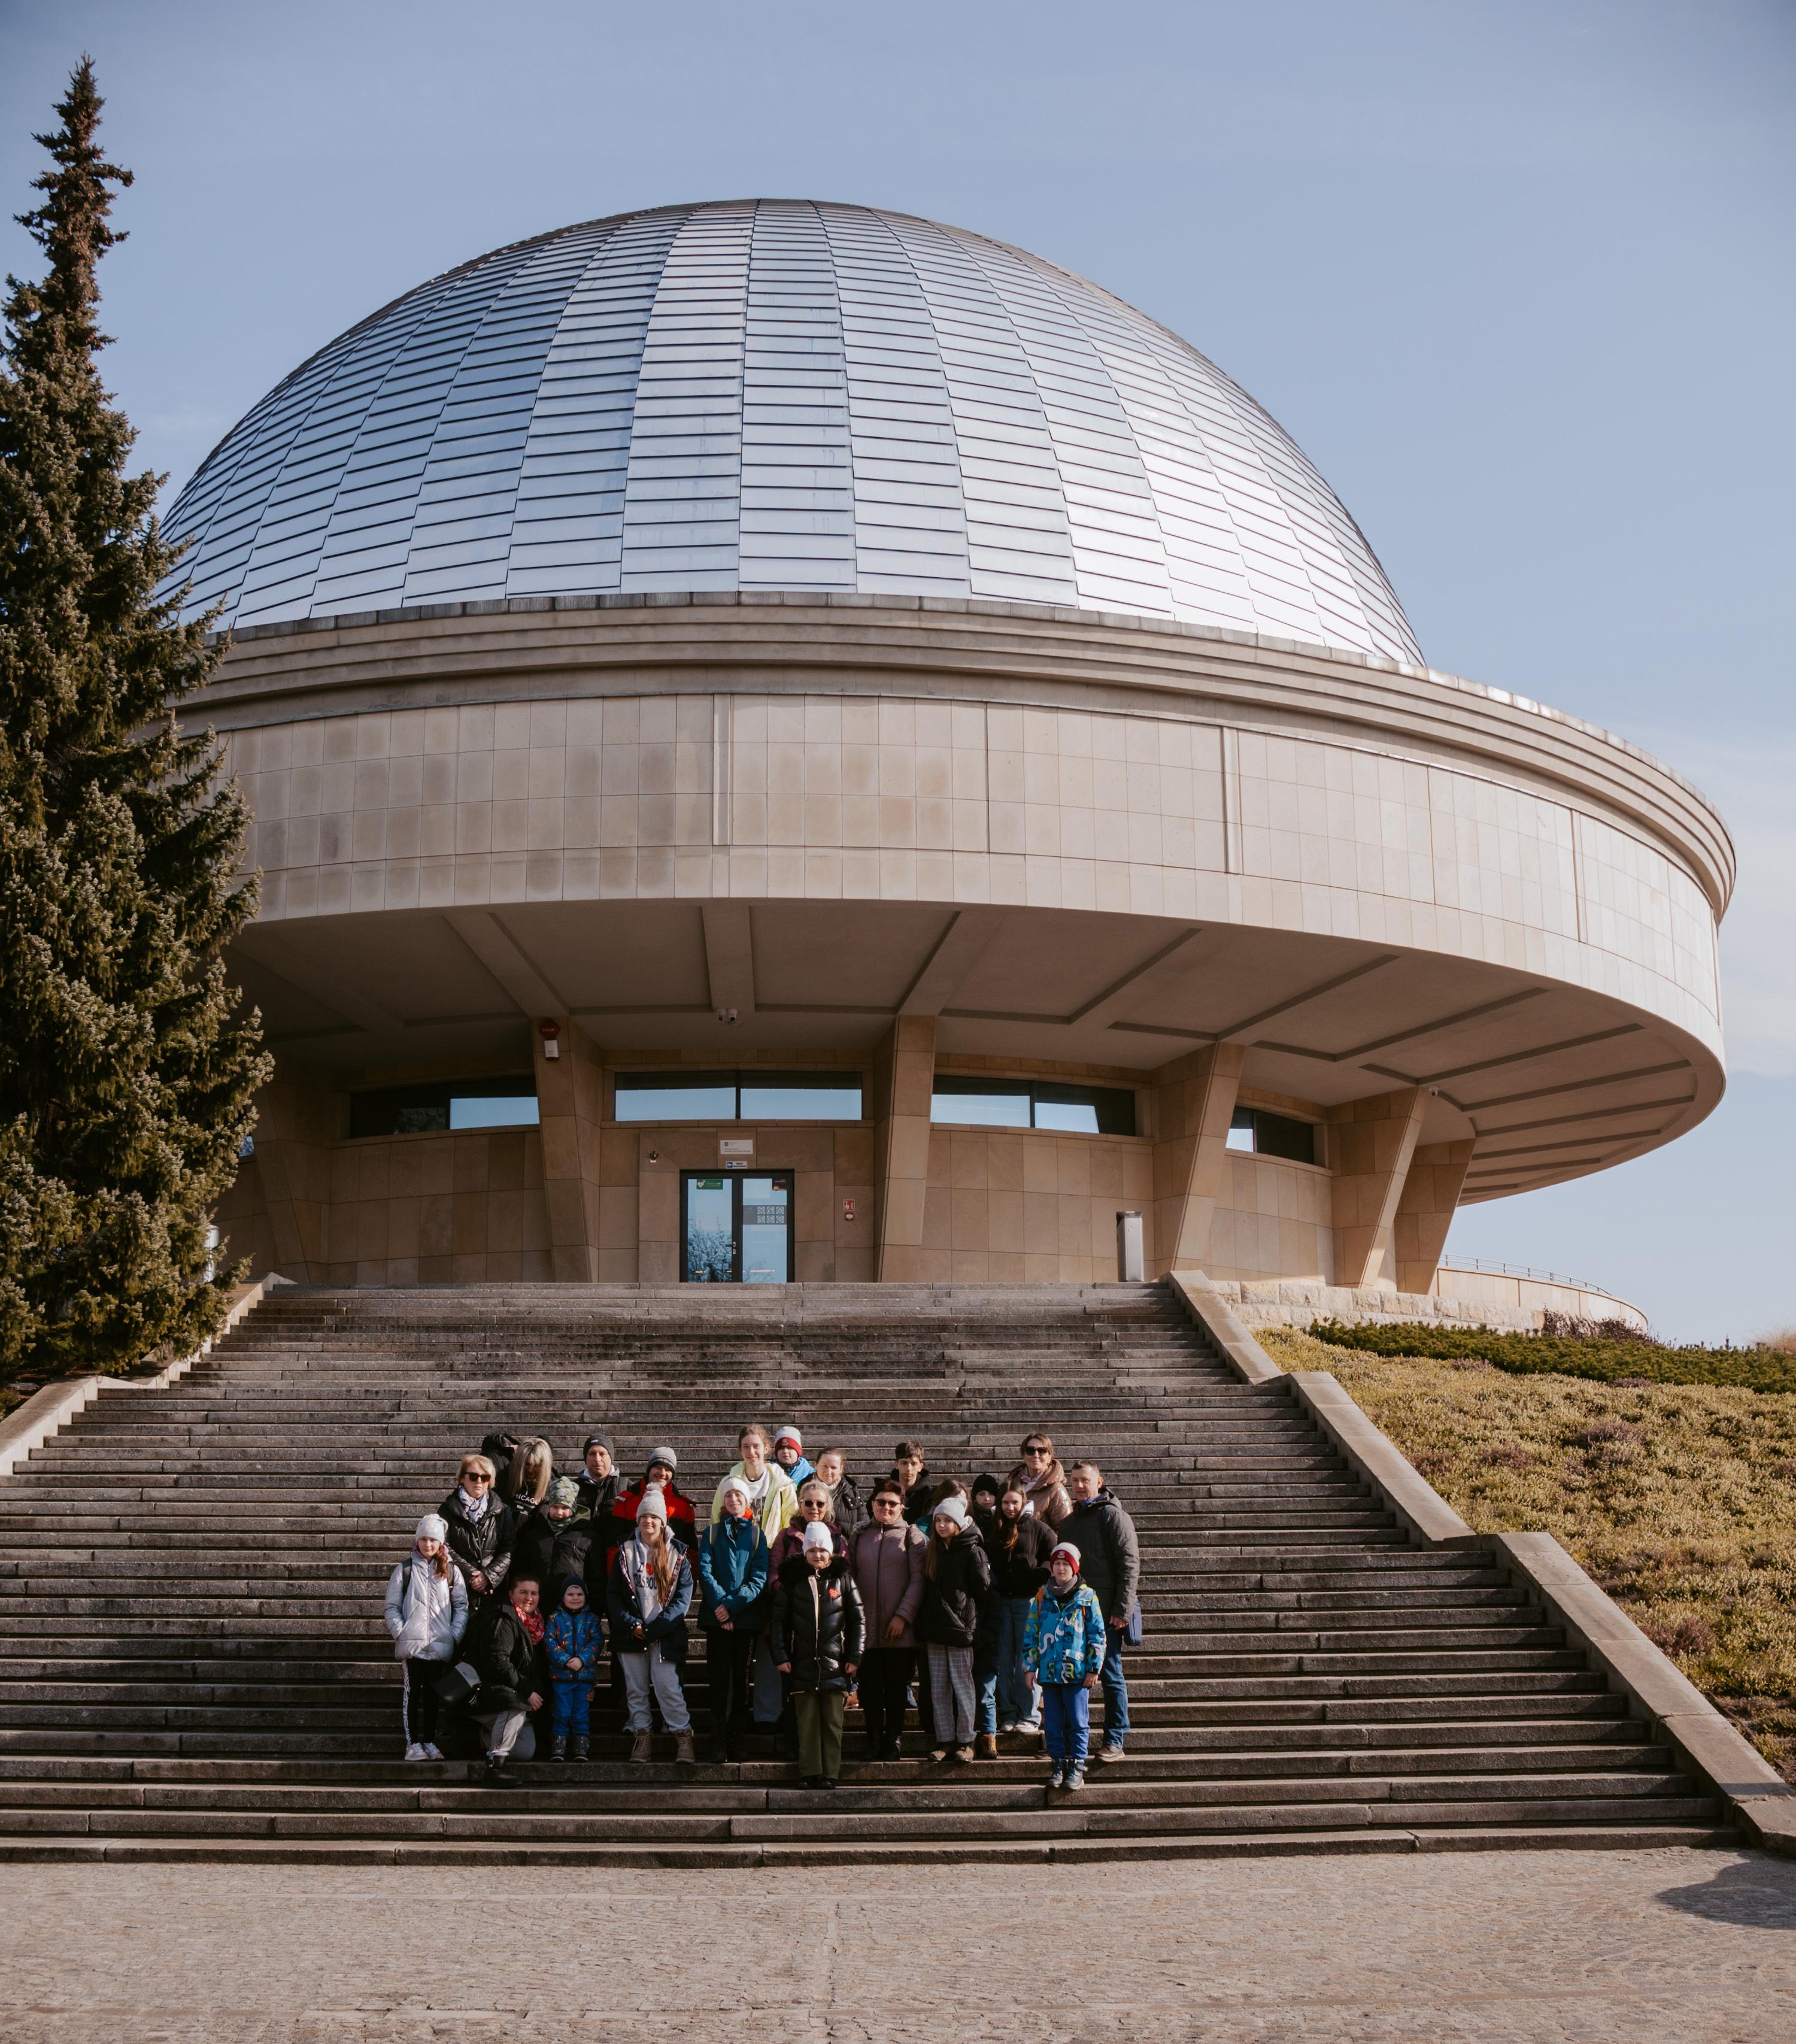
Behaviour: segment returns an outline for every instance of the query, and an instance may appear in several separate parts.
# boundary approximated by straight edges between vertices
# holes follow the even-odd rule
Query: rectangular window
[[[1310,1122],[1258,1109],[1238,1108],[1234,1112],[1226,1144],[1230,1151],[1257,1153],[1313,1165],[1318,1162],[1316,1126]]]
[[[933,1082],[931,1121],[945,1124],[1027,1128],[1077,1133],[1132,1135],[1135,1133],[1134,1097],[1133,1089],[938,1075]]]
[[[353,1093],[350,1097],[350,1137],[353,1138],[538,1125],[539,1116],[534,1079],[526,1074],[430,1083]]]
[[[683,1073],[618,1073],[616,1080],[616,1118],[619,1122],[858,1120],[862,1116],[862,1078],[859,1072],[725,1071]]]

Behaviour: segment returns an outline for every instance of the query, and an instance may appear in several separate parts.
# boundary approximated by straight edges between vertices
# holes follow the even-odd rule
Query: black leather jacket
[[[864,1610],[854,1577],[846,1560],[836,1556],[823,1571],[813,1570],[801,1554],[792,1557],[781,1566],[773,1600],[772,1647],[776,1663],[791,1662],[789,1685],[793,1691],[844,1691],[850,1686],[846,1667],[860,1663],[864,1647]]]

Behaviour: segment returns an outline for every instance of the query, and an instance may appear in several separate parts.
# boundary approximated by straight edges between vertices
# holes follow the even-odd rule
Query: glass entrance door
[[[682,1173],[682,1281],[773,1283],[791,1281],[794,1273],[793,1208],[796,1187],[792,1173]]]

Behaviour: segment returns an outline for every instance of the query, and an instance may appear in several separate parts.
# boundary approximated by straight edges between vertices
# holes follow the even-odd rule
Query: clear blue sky
[[[1590,717],[1659,751],[1719,799],[1737,836],[1743,880],[1723,937],[1733,1088],[1715,1117],[1681,1144],[1571,1187],[1467,1211],[1453,1247],[1573,1271],[1635,1297],[1671,1332],[1737,1338],[1796,1321],[1796,703],[1793,703],[1796,444],[1796,9],[1786,0],[1215,0],[714,5],[312,0],[286,8],[193,0],[0,0],[0,179],[14,212],[40,160],[29,140],[83,47],[98,62],[112,150],[139,175],[119,212],[132,238],[106,266],[110,375],[152,463],[180,481],[250,403],[322,341],[425,276],[508,240],[640,204],[768,194],[869,202],[977,227],[1084,272],[1169,323],[1244,383],[1292,432],[1353,509],[1389,571],[1433,663]],[[8,226],[0,252],[16,271],[34,252]]]

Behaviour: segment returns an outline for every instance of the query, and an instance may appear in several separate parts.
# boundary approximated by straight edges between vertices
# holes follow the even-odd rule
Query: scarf
[[[472,1496],[463,1488],[458,1485],[458,1494],[462,1504],[464,1516],[471,1521],[478,1521],[483,1517],[491,1502],[490,1492],[476,1496]]]
[[[1045,1587],[1057,1601],[1065,1602],[1075,1596],[1081,1585],[1080,1578],[1076,1575],[1070,1585],[1062,1589],[1050,1576]]]
[[[513,1605],[513,1612],[524,1628],[533,1645],[541,1645],[546,1629],[546,1622],[539,1608],[527,1616],[517,1611]]]

